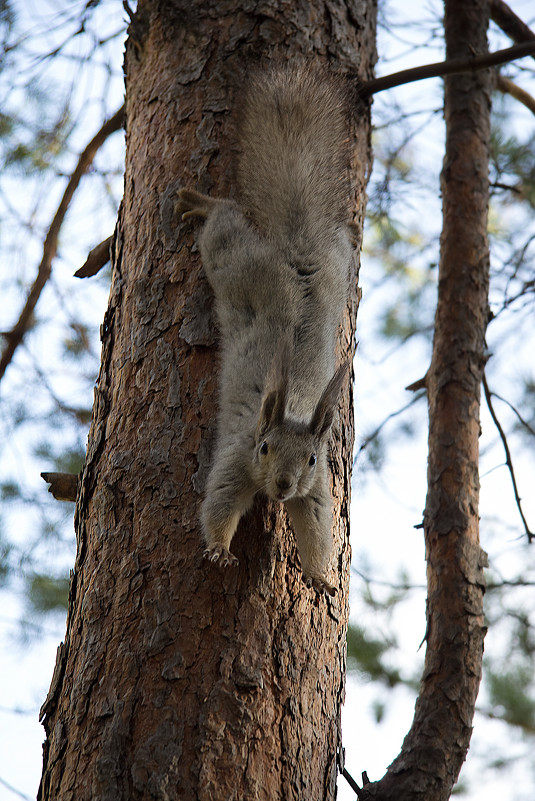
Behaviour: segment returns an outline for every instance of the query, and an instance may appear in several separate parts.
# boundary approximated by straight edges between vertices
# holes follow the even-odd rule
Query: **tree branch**
[[[27,298],[18,320],[14,327],[4,335],[6,342],[0,361],[0,379],[2,378],[13,357],[14,353],[30,326],[34,310],[44,287],[50,276],[52,262],[56,254],[59,232],[69,206],[81,179],[92,163],[97,152],[110,135],[122,127],[124,116],[124,105],[107,121],[89,143],[79,157],[77,165],[68,183],[61,201],[50,226],[43,247],[43,253],[36,278]]]
[[[468,58],[449,59],[444,61],[405,70],[365,82],[359,86],[359,92],[362,97],[368,97],[390,88],[425,79],[455,74],[468,73],[499,65],[528,56],[535,56],[535,40],[529,40],[506,49],[487,54],[479,55]]]
[[[510,726],[513,726],[522,731],[523,733],[532,735],[535,734],[535,726],[531,725],[527,722],[523,722],[513,719],[510,715],[504,714],[496,714],[493,710],[481,708],[478,705],[475,710],[480,714],[491,720],[497,720],[505,723]]]
[[[498,75],[496,85],[498,90],[505,94],[508,94],[520,102],[534,114],[535,114],[535,98],[512,81],[502,75]]]
[[[0,784],[6,788],[10,792],[16,795],[24,801],[31,801],[31,798],[17,789],[6,781],[0,777]]]
[[[416,403],[423,397],[423,392],[422,394],[416,395],[406,404],[400,408],[386,416],[378,425],[361,443],[354,457],[353,463],[353,467],[355,467],[361,454],[368,446],[380,433],[389,421],[401,415]]]
[[[535,436],[535,430],[528,421],[523,418],[517,409],[512,403],[502,396],[497,393],[493,391],[491,394],[494,397],[507,405],[515,415],[522,426],[527,430],[530,435]]]
[[[518,43],[530,41],[535,41],[535,35],[531,30],[512,10],[503,0],[491,0],[490,5],[490,9],[491,19],[514,41]]]
[[[86,262],[74,274],[75,277],[82,278],[90,277],[98,273],[110,259],[110,249],[113,239],[112,235],[99,244],[89,252]]]
[[[358,799],[362,798],[362,794],[361,789],[349,773],[345,767],[342,769],[342,774],[352,789],[356,794]]]
[[[56,500],[76,502],[79,480],[79,474],[48,472],[43,472],[39,475],[50,485],[48,490]]]
[[[506,459],[506,465],[509,471],[513,487],[516,504],[523,523],[528,540],[531,543],[535,535],[530,529],[522,509],[521,503],[521,499],[519,494],[512,462],[511,455],[506,436],[493,407],[492,400],[492,394],[490,391],[485,374],[483,374],[482,381],[486,400],[488,408],[494,423],[497,429],[504,448]]]

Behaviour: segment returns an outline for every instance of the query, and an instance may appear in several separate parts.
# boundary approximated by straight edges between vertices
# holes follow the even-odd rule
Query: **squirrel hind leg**
[[[206,218],[219,202],[217,199],[208,196],[194,190],[183,188],[178,191],[179,198],[175,205],[175,211],[180,214],[183,220],[185,220],[193,216],[198,216]]]
[[[302,567],[303,579],[306,585],[315,589],[319,592],[334,595],[337,589],[325,578],[325,573],[328,563],[332,545],[330,533],[331,524],[330,499],[326,497],[320,491],[301,498],[288,499],[285,503],[292,525],[295,534]]]

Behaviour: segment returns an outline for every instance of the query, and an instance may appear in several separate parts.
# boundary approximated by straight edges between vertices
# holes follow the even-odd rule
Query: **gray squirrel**
[[[180,189],[177,210],[184,219],[197,215],[205,218],[199,244],[204,269],[213,290],[221,340],[220,398],[215,449],[200,514],[206,543],[204,557],[224,568],[238,561],[229,549],[239,521],[259,491],[285,505],[296,537],[304,580],[309,587],[333,595],[336,589],[325,578],[331,550],[331,499],[327,461],[328,437],[341,390],[350,368],[347,362],[335,371],[335,349],[337,333],[346,302],[352,249],[347,218],[348,133],[345,94],[339,83],[321,69],[306,66],[275,68],[250,80],[241,112],[240,155],[237,166],[239,202],[213,198],[190,189]]]

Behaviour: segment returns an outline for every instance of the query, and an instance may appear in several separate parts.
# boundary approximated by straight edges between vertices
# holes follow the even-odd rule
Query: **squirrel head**
[[[319,453],[327,441],[341,389],[349,368],[349,363],[345,363],[338,369],[325,388],[317,404],[309,423],[285,419],[288,390],[288,377],[287,360],[281,360],[277,368],[271,370],[263,400],[256,430],[253,460],[253,472],[259,488],[273,500],[284,501],[290,498],[306,496],[313,485]]]

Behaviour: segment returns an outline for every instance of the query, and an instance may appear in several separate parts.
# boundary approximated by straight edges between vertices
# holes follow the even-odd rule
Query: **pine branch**
[[[86,262],[74,274],[75,277],[82,278],[90,277],[98,273],[110,259],[110,248],[113,241],[113,235],[112,235],[99,244],[89,252]]]
[[[48,490],[56,500],[75,502],[77,498],[77,494],[79,481],[79,474],[48,472],[43,472],[39,475],[50,485]]]
[[[535,35],[531,30],[512,10],[503,0],[491,0],[490,5],[490,9],[491,19],[514,41],[518,43],[531,41],[535,41]]]
[[[505,94],[508,94],[520,102],[534,114],[535,114],[535,98],[508,78],[498,74],[496,86],[498,90]]]
[[[99,149],[110,135],[121,128],[124,118],[124,105],[107,121],[89,143],[79,157],[77,165],[70,178],[59,206],[49,228],[43,247],[43,253],[36,278],[17,322],[11,331],[4,333],[6,343],[0,361],[0,381],[3,376],[25,334],[30,327],[34,311],[42,291],[51,275],[52,262],[57,252],[57,247],[59,232],[72,199],[81,179],[92,163]]]
[[[503,0],[491,0],[490,6],[491,18],[512,40],[518,44],[525,42],[535,42],[535,34],[531,30],[512,10]],[[497,83],[497,87],[501,92],[509,94],[523,104],[531,111],[535,114],[535,99],[530,95],[511,81],[499,74]]]
[[[344,777],[352,789],[356,794],[359,800],[362,796],[361,789],[346,769],[345,766],[341,772]]]
[[[454,74],[469,73],[496,66],[531,55],[535,57],[535,40],[530,40],[493,53],[479,55],[468,58],[451,59],[447,61],[439,62],[405,70],[365,82],[359,88],[359,92],[362,97],[368,97],[381,91],[420,80]]]

